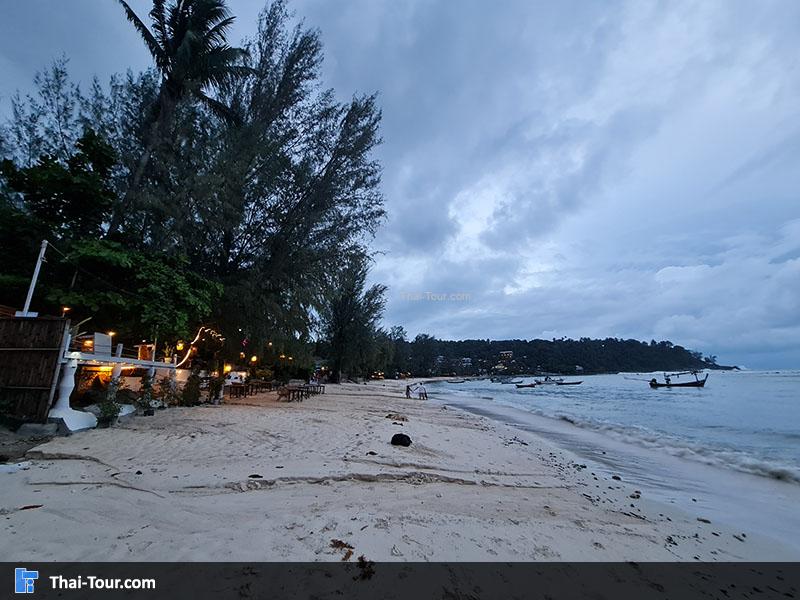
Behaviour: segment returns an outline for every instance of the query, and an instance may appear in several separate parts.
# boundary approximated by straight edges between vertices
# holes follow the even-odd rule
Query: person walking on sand
[[[428,399],[427,394],[426,387],[425,389],[424,385],[420,384],[417,388],[418,396],[419,400],[426,400]]]
[[[405,389],[405,395],[407,399],[410,399],[411,397],[411,386],[409,385],[407,385]]]

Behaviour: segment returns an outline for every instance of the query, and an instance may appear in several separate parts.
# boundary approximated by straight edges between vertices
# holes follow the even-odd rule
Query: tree
[[[112,233],[118,229],[132,194],[138,193],[153,151],[168,140],[177,105],[186,97],[201,101],[215,111],[225,115],[231,114],[227,107],[208,94],[208,90],[225,85],[231,79],[247,71],[239,64],[244,53],[242,49],[228,46],[227,33],[234,20],[227,8],[224,0],[170,0],[153,0],[153,7],[149,14],[152,24],[151,31],[125,0],[118,0],[125,11],[126,16],[142,37],[161,76],[161,82],[157,98],[151,108],[145,131],[144,148],[137,164],[131,175],[129,186],[121,204],[113,215],[109,228]]]
[[[394,377],[397,373],[407,373],[410,367],[409,356],[410,350],[406,330],[401,326],[396,325],[391,327],[388,333],[389,340],[392,345],[391,360],[387,371]]]
[[[412,359],[411,357],[411,370],[416,375],[426,376],[431,374],[434,368],[438,347],[438,340],[433,336],[426,334],[418,334],[411,344]]]
[[[17,168],[13,162],[7,159],[0,163],[0,171],[10,191],[19,196],[28,214],[46,227],[51,239],[90,237],[100,237],[114,199],[114,194],[108,184],[109,173],[115,161],[113,150],[92,129],[87,129],[76,143],[76,152],[66,158],[66,164],[61,163],[57,157],[50,155],[41,156],[35,164],[25,168]]]
[[[367,258],[362,254],[353,255],[339,275],[337,287],[323,305],[322,317],[322,331],[329,345],[332,371],[336,379],[340,380],[343,374],[354,375],[366,375],[372,366],[372,361],[378,335],[378,324],[385,306],[385,286],[378,284],[366,288],[366,281],[368,270]]]
[[[179,290],[190,275],[222,292],[214,297],[208,319],[226,338],[225,356],[238,357],[245,339],[255,354],[269,341],[299,357],[319,328],[319,316],[337,290],[348,258],[363,253],[384,216],[380,165],[373,155],[378,143],[381,114],[374,95],[356,96],[344,103],[319,83],[322,48],[319,32],[295,24],[282,1],[273,2],[260,14],[257,32],[234,61],[228,52],[230,76],[203,78],[206,47],[194,47],[198,34],[221,48],[231,17],[207,11],[200,24],[200,5],[224,9],[224,3],[201,0],[154,2],[149,27],[125,9],[153,53],[156,69],[113,76],[106,86],[94,80],[84,94],[65,77],[66,61],[58,64],[58,73],[37,77],[39,92],[16,102],[18,110],[4,129],[2,150],[18,171],[37,165],[41,156],[53,157],[46,170],[68,169],[69,157],[58,150],[65,145],[77,154],[77,144],[87,123],[118,157],[102,178],[103,190],[111,193],[112,210],[98,210],[91,216],[104,215],[98,231],[96,221],[69,228],[58,246],[73,262],[48,262],[42,280],[58,284],[49,298],[73,298],[77,290],[87,292],[80,306],[98,307],[97,320],[124,295],[79,270],[95,273],[110,284],[135,295],[145,282],[131,275],[131,266],[119,268],[119,261],[137,265],[160,283],[153,306],[174,304],[162,284],[172,279]],[[20,231],[48,230],[29,206],[22,211],[17,191],[10,190],[0,175],[0,212],[14,215]],[[4,266],[2,275],[26,281],[39,241],[51,233],[31,234],[30,259],[19,274]],[[123,243],[125,254],[111,244],[89,250],[81,244],[88,237]],[[360,358],[360,366],[389,360],[387,351]],[[8,233],[8,254],[15,249],[13,228],[1,222],[0,237]],[[133,326],[163,331],[150,315]],[[137,190],[129,185],[143,161],[148,161]],[[155,268],[159,262],[179,274],[173,278]],[[187,323],[205,312],[188,310]],[[175,54],[182,43],[191,57]],[[60,127],[62,144],[51,141]],[[67,212],[60,194],[57,211]],[[99,201],[98,186],[91,195]]]

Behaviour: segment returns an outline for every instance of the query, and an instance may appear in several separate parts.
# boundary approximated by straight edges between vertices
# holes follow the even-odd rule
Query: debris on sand
[[[391,445],[397,445],[407,447],[411,445],[412,441],[410,437],[405,434],[399,433],[393,435],[391,439]]]
[[[390,419],[394,421],[400,421],[407,422],[408,418],[405,416],[401,414],[397,413],[388,413],[385,418]]]
[[[331,540],[330,546],[335,550],[344,550],[345,552],[341,560],[344,561],[348,561],[351,557],[353,555],[354,547],[348,543],[335,538]]]

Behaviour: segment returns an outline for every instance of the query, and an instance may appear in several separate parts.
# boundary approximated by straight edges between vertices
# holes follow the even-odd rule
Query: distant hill
[[[480,340],[446,341],[421,334],[406,345],[410,370],[416,374],[455,373],[465,375],[499,371],[510,374],[545,372],[568,374],[584,373],[675,371],[699,369],[731,370],[737,367],[718,365],[715,356],[704,357],[701,353],[684,348],[669,341],[649,342],[611,338],[599,339],[505,340],[498,341]]]

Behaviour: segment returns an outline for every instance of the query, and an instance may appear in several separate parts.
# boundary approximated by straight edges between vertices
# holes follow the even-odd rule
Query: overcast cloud
[[[800,37],[799,2],[580,2],[381,0],[296,0],[291,6],[306,23],[321,30],[326,49],[325,79],[344,99],[357,92],[379,92],[384,119],[381,156],[389,217],[374,246],[384,253],[378,257],[372,278],[390,285],[386,324],[403,324],[412,335],[423,331],[445,338],[621,337],[666,339],[753,368],[800,367]],[[28,90],[34,72],[62,53],[70,57],[72,72],[78,80],[150,64],[143,47],[114,2],[35,0],[0,0],[0,111],[6,112],[13,89]],[[231,0],[239,37],[252,33],[260,3]],[[149,3],[141,0],[132,5],[146,13]],[[425,292],[445,295],[445,299],[426,299]]]

